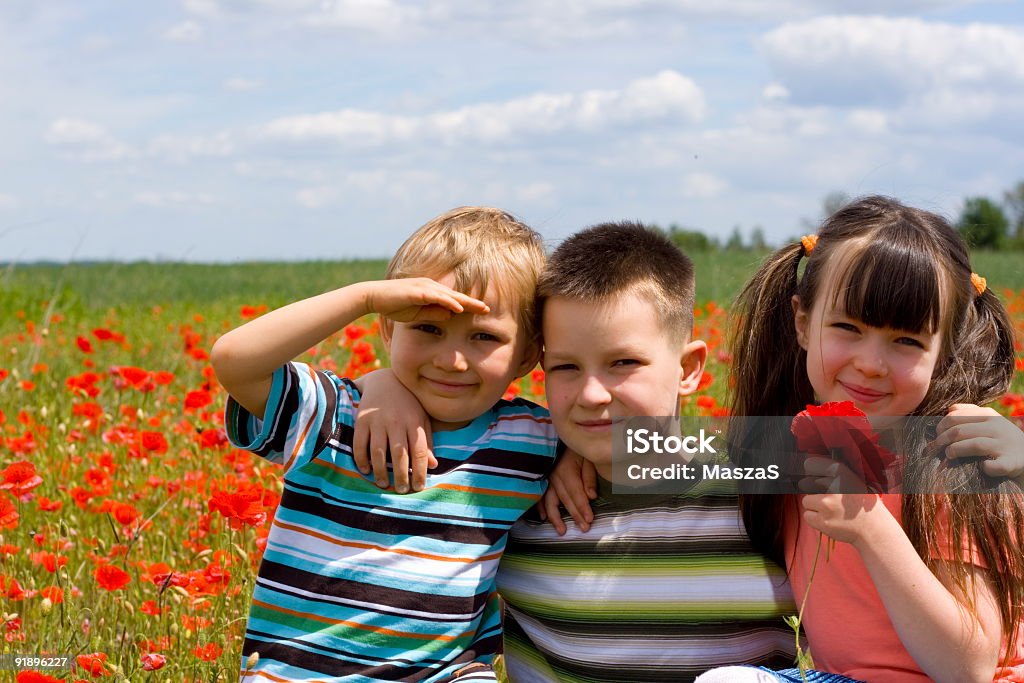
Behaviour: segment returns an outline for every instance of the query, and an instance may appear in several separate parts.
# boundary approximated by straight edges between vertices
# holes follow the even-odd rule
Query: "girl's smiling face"
[[[837,301],[829,285],[816,300],[811,311],[803,309],[798,296],[792,298],[798,342],[807,353],[806,368],[810,382],[820,402],[850,400],[869,417],[886,416],[900,417],[912,414],[923,401],[929,389],[942,346],[942,332],[925,330],[915,332],[887,327],[872,326],[855,317],[848,315],[841,300]]]

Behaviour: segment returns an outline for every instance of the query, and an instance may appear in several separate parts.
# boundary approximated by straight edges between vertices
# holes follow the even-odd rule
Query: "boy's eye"
[[[635,365],[639,365],[640,361],[636,359],[627,358],[625,359],[620,359],[613,361],[612,366],[615,367],[622,367]]]
[[[414,325],[412,329],[432,335],[437,335],[442,332],[438,326],[427,323],[419,323]]]
[[[546,369],[546,372],[569,371],[578,369],[576,365],[569,363],[562,363],[550,367]]]
[[[500,342],[501,340],[499,337],[493,334],[483,332],[479,332],[474,335],[474,339],[482,341],[493,342]]]

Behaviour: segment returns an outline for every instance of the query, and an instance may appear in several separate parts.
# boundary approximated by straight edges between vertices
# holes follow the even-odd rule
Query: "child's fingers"
[[[947,459],[952,459],[973,457],[998,458],[1002,455],[1002,441],[985,436],[964,438],[946,446],[945,453]]]
[[[964,457],[969,457],[972,453],[961,445],[982,438],[989,438],[995,440],[1001,432],[1001,425],[990,418],[986,418],[982,421],[955,425],[949,427],[937,435],[935,439],[929,444],[929,449],[936,452],[944,448],[947,458]]]
[[[379,430],[375,430],[371,433],[370,440],[370,446],[371,461],[373,473],[377,486],[384,489],[388,488],[389,484],[389,477],[387,465],[387,441],[386,433]]]
[[[558,497],[549,486],[538,505],[538,512],[542,518],[550,522],[559,536],[564,535],[568,528],[562,519],[560,509],[560,505]]]
[[[397,493],[403,494],[409,492],[409,472],[410,462],[408,449],[403,440],[393,440],[389,438],[389,447],[395,483],[395,489]]]
[[[994,458],[982,461],[981,466],[984,473],[991,477],[1018,477],[1024,470],[1024,452],[1020,451],[1005,452]]]
[[[597,490],[597,474],[596,467],[589,461],[584,460],[581,467],[581,474],[584,489],[590,500],[596,499],[598,495]]]
[[[589,523],[592,518],[589,501],[582,489],[581,483],[578,479],[579,489],[569,489],[560,479],[552,478],[548,490],[554,489],[558,499],[581,531],[585,532],[589,530]]]
[[[452,289],[453,294],[453,298],[460,307],[460,312],[468,312],[478,314],[485,314],[489,312],[489,306],[481,300]]]
[[[836,478],[829,476],[822,477],[804,477],[797,481],[797,488],[803,493],[812,494],[818,494],[827,492]]]
[[[951,412],[941,419],[936,426],[936,433],[940,436],[960,426],[975,423],[983,423],[1001,417],[993,411],[991,414],[979,414],[973,413],[969,414],[955,413]]]
[[[353,451],[353,458],[358,470],[364,474],[369,474],[371,470],[368,453],[369,443],[369,428],[368,423],[370,411],[359,410],[355,420],[355,427],[352,447]]]
[[[827,458],[816,456],[810,456],[804,459],[804,474],[811,477],[834,477],[838,474],[839,468],[839,463],[831,458]]]
[[[408,434],[411,445],[411,483],[413,491],[419,491],[424,489],[428,470],[437,466],[437,462],[429,448],[426,436],[426,429],[422,426],[417,426]]]

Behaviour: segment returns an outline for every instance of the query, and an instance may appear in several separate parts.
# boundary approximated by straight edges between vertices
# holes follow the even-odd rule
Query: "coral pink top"
[[[803,624],[816,668],[872,683],[904,683],[918,681],[925,683],[931,680],[921,670],[903,646],[888,616],[887,612],[857,551],[848,543],[836,542],[830,550],[828,536],[822,540],[820,555],[804,613]],[[819,533],[804,523],[801,515],[791,512],[787,516],[784,533],[789,574],[797,604],[802,602],[815,555]],[[1024,626],[1019,631],[1014,653],[1005,666],[1001,660],[992,681],[1024,682]],[[883,502],[897,520],[901,518],[901,496],[894,494],[881,495]],[[795,523],[799,523],[799,533],[795,535]]]

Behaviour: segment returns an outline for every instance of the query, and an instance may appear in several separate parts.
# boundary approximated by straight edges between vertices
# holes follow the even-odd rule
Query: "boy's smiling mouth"
[[[609,418],[604,419],[575,420],[576,425],[585,430],[590,431],[604,431],[610,428],[612,424],[612,420]]]
[[[450,380],[443,380],[423,376],[423,380],[436,391],[443,393],[460,393],[475,386],[475,383],[469,382],[458,382]]]

